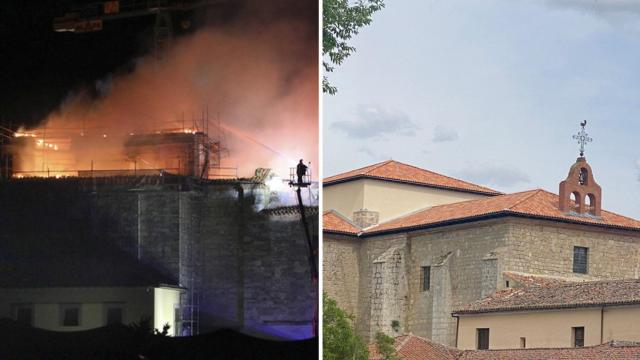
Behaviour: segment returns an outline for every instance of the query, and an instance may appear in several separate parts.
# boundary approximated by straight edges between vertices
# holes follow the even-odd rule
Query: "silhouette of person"
[[[296,170],[298,179],[298,183],[301,184],[303,183],[303,178],[306,173],[307,169],[307,166],[303,163],[303,159],[300,159],[299,164],[298,162],[297,168]]]

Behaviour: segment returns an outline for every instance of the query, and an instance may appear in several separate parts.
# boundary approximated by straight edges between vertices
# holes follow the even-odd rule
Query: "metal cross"
[[[573,135],[573,139],[576,139],[580,145],[580,157],[584,157],[584,149],[587,142],[592,142],[593,139],[589,137],[585,130],[585,125],[586,127],[587,122],[585,119],[584,121],[580,123],[581,127],[581,130],[575,135]]]

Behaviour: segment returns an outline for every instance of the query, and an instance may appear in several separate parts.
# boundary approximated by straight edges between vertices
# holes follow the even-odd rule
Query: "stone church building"
[[[387,161],[324,179],[324,259],[324,291],[343,308],[354,315],[356,330],[368,340],[379,330],[393,336],[409,332],[449,346],[456,346],[457,323],[452,311],[511,286],[509,274],[552,276],[577,281],[586,280],[640,278],[640,221],[600,209],[603,194],[584,155],[570,167],[568,177],[559,184],[559,195],[540,189],[508,194],[394,161]]]

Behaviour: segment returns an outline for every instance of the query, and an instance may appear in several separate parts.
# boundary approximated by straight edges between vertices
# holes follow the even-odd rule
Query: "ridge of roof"
[[[602,209],[602,216],[598,217],[580,216],[574,216],[570,214],[561,213],[557,207],[558,195],[552,193],[543,189],[533,189],[519,192],[432,206],[394,218],[364,230],[362,235],[369,236],[434,227],[450,225],[456,223],[474,221],[489,217],[502,216],[520,216],[538,219],[620,229],[625,230],[640,231],[640,221],[608,211]]]
[[[488,195],[498,195],[503,193],[487,187],[472,183],[446,175],[412,165],[393,160],[388,160],[383,162],[374,164],[338,174],[328,177],[323,180],[323,185],[328,186],[344,182],[355,180],[362,178],[370,178],[385,181],[398,182],[436,188],[448,189],[453,190]],[[386,176],[378,174],[374,174],[375,171],[388,165],[393,164],[399,167],[403,167],[413,169],[417,174],[433,178],[431,181],[411,179],[411,176]]]

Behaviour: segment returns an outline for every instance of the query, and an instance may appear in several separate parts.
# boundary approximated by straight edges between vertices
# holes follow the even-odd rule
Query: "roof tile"
[[[328,186],[342,182],[364,178],[401,182],[425,186],[456,190],[461,191],[491,195],[497,195],[502,193],[486,187],[485,187],[426,170],[392,160],[383,162],[329,177],[324,179],[323,185]]]
[[[469,220],[479,217],[498,214],[509,215],[521,215],[529,217],[555,220],[634,230],[640,230],[640,221],[603,210],[601,217],[578,215],[564,213],[558,208],[559,196],[541,189],[484,198],[436,206],[385,222],[366,230],[363,234],[373,234],[404,229],[409,230],[416,228],[441,224],[457,220]]]
[[[400,358],[404,360],[536,360],[545,359],[568,360],[578,359],[591,360],[636,360],[640,358],[640,343],[613,341],[600,345],[578,348],[555,348],[488,350],[459,350],[438,344],[430,340],[409,334],[397,337],[395,341],[395,348]],[[380,360],[381,358],[377,351],[375,344],[369,344],[370,360]]]
[[[330,210],[323,213],[323,231],[327,232],[350,235],[356,235],[361,232],[361,229],[346,218],[334,210]]]
[[[520,288],[510,288],[499,291],[483,299],[473,302],[454,312],[458,314],[470,314],[494,312],[555,309],[598,306],[640,304],[640,279],[625,279],[623,280],[589,281],[579,282],[535,282]]]

